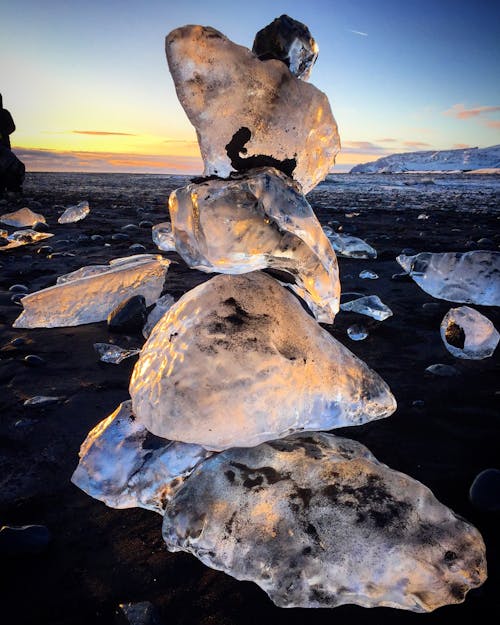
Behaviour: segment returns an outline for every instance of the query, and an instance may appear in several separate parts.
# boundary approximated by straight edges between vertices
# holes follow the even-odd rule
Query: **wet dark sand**
[[[140,509],[114,510],[84,494],[70,483],[80,445],[90,429],[128,398],[128,383],[135,358],[116,366],[99,362],[92,343],[116,341],[121,346],[140,346],[142,337],[109,334],[105,322],[72,328],[17,330],[11,327],[21,308],[10,300],[9,286],[22,282],[32,291],[54,284],[57,276],[87,264],[100,263],[128,254],[131,243],[142,243],[148,252],[156,252],[149,226],[130,233],[130,241],[111,240],[123,225],[165,221],[167,214],[165,204],[169,191],[180,184],[179,178],[54,176],[28,174],[24,197],[0,205],[0,214],[26,205],[46,216],[53,239],[0,254],[0,520],[2,524],[45,524],[51,531],[52,543],[42,555],[6,558],[0,561],[3,581],[0,587],[2,623],[17,625],[86,625],[114,623],[115,607],[121,602],[150,600],[158,607],[166,625],[287,625],[306,622],[314,625],[448,623],[464,617],[467,622],[494,623],[499,617],[499,514],[476,510],[468,500],[468,490],[478,471],[499,465],[499,356],[480,361],[458,361],[445,350],[439,335],[439,322],[453,304],[431,298],[410,281],[390,280],[400,269],[394,258],[406,247],[418,251],[467,251],[479,238],[490,238],[494,250],[500,243],[498,214],[491,211],[495,198],[491,193],[435,194],[376,192],[319,188],[308,196],[321,221],[368,240],[380,253],[376,261],[339,259],[343,290],[378,295],[395,313],[381,324],[351,313],[340,313],[334,326],[324,327],[382,375],[398,400],[398,411],[386,420],[336,432],[365,443],[379,460],[423,482],[445,504],[474,524],[482,532],[487,548],[489,579],[482,587],[469,593],[464,604],[444,607],[427,616],[385,608],[367,610],[353,605],[329,610],[277,609],[257,586],[209,569],[188,554],[166,552],[161,536],[161,516]],[[209,276],[188,269],[174,253],[166,256],[180,261],[170,266],[165,289],[177,298]],[[56,205],[66,206],[88,198],[92,212],[83,222],[58,226]],[[64,401],[43,408],[23,407],[23,400],[35,395],[64,396]],[[363,342],[352,342],[345,333],[349,324],[368,321],[370,336]],[[433,362],[451,364],[460,371],[456,377],[440,378],[424,373]],[[49,258],[36,250],[44,245],[76,255]],[[499,309],[476,307],[500,328]],[[30,368],[22,360],[28,354],[40,355],[46,364]],[[372,269],[381,276],[375,281],[357,278],[362,269]],[[27,342],[18,348],[8,344],[19,336]],[[95,234],[103,235],[104,241],[94,242],[85,237]],[[404,211],[405,196],[415,210]],[[420,211],[429,214],[429,220],[416,219]],[[348,218],[344,214],[357,210],[360,216]],[[428,301],[436,304],[430,309],[421,308]],[[459,204],[465,211],[458,213],[453,208]]]

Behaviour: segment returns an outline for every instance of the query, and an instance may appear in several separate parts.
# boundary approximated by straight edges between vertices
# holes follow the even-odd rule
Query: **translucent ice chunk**
[[[443,605],[461,602],[469,590],[482,584],[486,578],[486,559],[484,542],[476,529],[439,502],[423,484],[382,464],[361,443],[327,434],[308,433],[270,442],[248,449],[231,449],[207,459],[199,465],[166,507],[163,524],[163,536],[169,551],[189,551],[207,565],[242,580],[255,581],[279,607],[331,607],[352,603],[367,607],[383,606],[427,613]]]
[[[441,337],[447,349],[453,356],[464,359],[482,359],[492,356],[498,344],[500,337],[492,322],[486,317],[477,311],[467,306],[463,306],[458,308],[450,309],[443,319],[440,328]]]
[[[40,232],[29,229],[25,230],[15,231],[4,239],[8,241],[7,245],[0,246],[0,251],[6,251],[10,249],[30,244],[35,243],[47,238],[54,236],[52,233]]]
[[[500,306],[500,252],[481,250],[477,250],[464,253],[453,252],[445,253],[422,253],[412,256],[401,255],[397,257],[397,261],[410,276],[424,291],[437,298],[455,302],[472,303],[480,305],[489,305]]]
[[[0,216],[0,222],[4,223],[4,224],[16,227],[31,227],[37,223],[46,223],[45,217],[43,215],[33,212],[29,208],[25,207],[16,211],[4,214]]]
[[[200,444],[209,449],[218,450],[235,446],[250,446],[300,430],[314,430],[355,425],[390,415],[396,409],[396,402],[385,382],[315,322],[291,293],[268,275],[256,272],[237,276],[220,275],[196,287],[181,297],[155,327],[143,348],[131,378],[130,391],[136,417],[154,434],[174,440]]]
[[[334,164],[340,145],[337,127],[326,96],[313,86],[295,77],[281,60],[261,61],[249,50],[232,42],[214,28],[190,25],[173,30],[166,38],[166,50],[169,67],[173,77],[178,97],[197,133],[206,174],[226,177],[234,170],[240,171],[262,166],[275,167],[294,177],[302,186],[305,194],[325,177]]]
[[[230,180],[212,180],[198,184],[191,184],[172,193],[169,200],[170,213],[177,251],[189,266],[204,271],[237,274],[265,268],[270,268],[288,272],[296,281],[289,286],[306,301],[318,321],[332,324],[339,307],[340,287],[336,256],[314,213],[297,185],[284,174],[273,168],[260,168],[235,177]]]
[[[379,275],[374,272],[370,270],[364,270],[359,273],[359,277],[362,279],[369,279],[373,280],[378,279]]]
[[[157,323],[161,318],[171,307],[174,303],[174,299],[172,295],[166,294],[157,300],[156,304],[149,314],[145,325],[142,331],[144,338],[148,338],[152,330]]]
[[[77,222],[82,220],[89,214],[90,210],[88,201],[82,201],[76,205],[68,207],[64,212],[58,219],[58,224],[64,224]]]
[[[199,462],[211,454],[197,445],[188,445],[159,438],[152,435],[135,418],[131,411],[131,401],[125,401],[111,415],[99,423],[88,435],[81,447],[79,464],[72,477],[72,482],[86,493],[113,508],[143,507],[163,514],[163,510],[167,502]]]
[[[172,230],[172,224],[169,222],[164,222],[153,226],[152,231],[152,240],[157,246],[160,250],[169,252],[172,251],[176,251],[175,243],[175,239]]]
[[[393,314],[390,308],[383,303],[377,295],[370,295],[349,301],[340,305],[341,310],[354,312],[368,316],[380,321],[385,320]]]
[[[65,398],[58,396],[34,396],[24,401],[23,406],[33,406],[38,407],[48,405],[58,402]]]
[[[105,320],[111,311],[124,300],[139,294],[145,297],[147,306],[153,304],[161,294],[170,261],[158,255],[138,255],[112,261],[107,269],[95,272],[93,267],[86,267],[66,275],[66,281],[23,297],[21,301],[24,309],[13,325],[20,328],[73,326]]]
[[[94,349],[98,355],[101,361],[112,364],[119,364],[124,360],[140,353],[140,349],[134,349],[128,350],[113,344],[101,343],[94,343]]]
[[[308,80],[313,66],[318,56],[318,47],[307,26],[291,18],[287,15],[282,15],[257,33],[254,40],[252,51],[262,60],[277,59],[283,61],[294,75],[303,80]]]
[[[369,334],[366,328],[362,325],[358,324],[354,324],[347,329],[347,333],[350,339],[355,341],[359,341],[363,340],[368,337]]]
[[[325,226],[325,230],[334,250],[339,256],[351,258],[373,259],[377,258],[377,253],[375,249],[363,240],[357,237],[345,234],[333,232],[330,227],[327,231]]]

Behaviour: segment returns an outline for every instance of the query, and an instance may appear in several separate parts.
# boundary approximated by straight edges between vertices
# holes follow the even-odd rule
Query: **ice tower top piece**
[[[188,25],[174,30],[166,36],[166,55],[179,99],[196,131],[205,168],[204,174],[226,178],[234,171],[243,171],[262,166],[271,166],[284,172],[300,183],[305,194],[325,177],[334,164],[340,145],[337,127],[326,95],[313,86],[295,77],[283,62],[275,59],[261,61],[247,48],[237,45],[213,28],[196,25]]]

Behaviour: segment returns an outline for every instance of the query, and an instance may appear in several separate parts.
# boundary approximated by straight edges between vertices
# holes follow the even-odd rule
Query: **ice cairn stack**
[[[130,382],[130,398],[90,432],[82,447],[73,482],[92,496],[115,508],[140,506],[163,514],[163,536],[169,551],[189,551],[207,565],[240,579],[255,581],[279,607],[332,607],[349,602],[367,607],[386,606],[422,612],[463,600],[468,590],[481,584],[486,576],[484,543],[477,530],[440,503],[424,485],[382,464],[361,443],[317,431],[356,425],[392,415],[397,405],[386,383],[317,323],[332,323],[339,307],[340,289],[336,256],[304,195],[327,174],[339,149],[338,130],[325,94],[306,82],[318,52],[307,27],[283,15],[256,35],[253,51],[232,42],[211,27],[185,26],[172,31],[166,38],[167,57],[179,99],[196,130],[205,166],[205,178],[173,192],[169,200],[171,245],[192,268],[221,274],[186,293],[158,320],[141,352]],[[315,319],[304,309],[297,295],[307,304]]]

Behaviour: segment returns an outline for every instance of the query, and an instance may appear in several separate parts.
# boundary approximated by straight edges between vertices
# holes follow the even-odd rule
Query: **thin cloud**
[[[411,141],[407,141],[403,142],[404,146],[413,148],[426,147],[432,147],[431,144],[425,142]]]
[[[470,145],[461,143],[455,143],[457,144],[453,144],[452,148],[455,149],[466,149],[471,147]]]
[[[488,120],[484,122],[487,127],[494,129],[500,129],[500,121],[492,120]]]
[[[397,143],[398,141],[397,139],[393,138],[383,138],[376,141],[381,142],[386,142]]]
[[[198,142],[194,140],[173,139],[172,139],[167,139],[163,141],[163,143],[170,144],[174,143],[177,144],[193,145],[197,145]]]
[[[133,133],[119,132],[99,131],[87,130],[73,130],[72,133],[75,134],[91,135],[106,136],[138,136]]]
[[[345,154],[349,153],[356,154],[362,153],[365,154],[382,154],[387,153],[388,148],[376,144],[368,141],[344,141],[343,143],[341,152]]]
[[[500,112],[500,106],[480,106],[467,109],[464,104],[458,103],[460,104],[455,104],[450,108],[442,113],[442,114],[459,119],[468,119],[481,116],[485,114]]]
[[[360,36],[367,37],[368,37],[368,34],[364,32],[356,30],[351,29],[347,29],[347,31]]]

